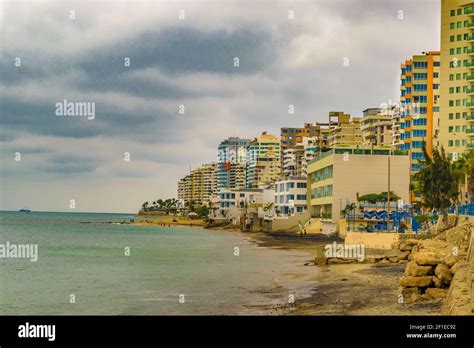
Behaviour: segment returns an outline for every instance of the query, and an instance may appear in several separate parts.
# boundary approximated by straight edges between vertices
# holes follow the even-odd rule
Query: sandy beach
[[[235,230],[219,230],[223,233],[234,233],[243,234],[251,241],[262,247],[290,250],[307,255],[304,265],[308,267],[308,273],[314,283],[309,297],[300,298],[296,297],[294,303],[270,308],[262,308],[267,312],[278,315],[440,315],[442,302],[438,300],[422,303],[406,304],[398,302],[399,279],[404,273],[405,265],[400,264],[364,263],[318,266],[313,265],[317,247],[334,242],[321,236],[308,236],[300,237],[299,235],[282,233],[275,234],[261,233],[247,233]],[[279,294],[281,290],[276,287],[266,292]],[[311,272],[312,267],[318,268],[318,272]],[[304,278],[304,283],[308,280],[307,276],[296,275]]]

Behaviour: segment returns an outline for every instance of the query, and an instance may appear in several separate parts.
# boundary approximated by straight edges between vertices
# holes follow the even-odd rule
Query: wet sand
[[[366,263],[314,266],[317,246],[333,243],[334,239],[328,239],[323,236],[309,236],[301,237],[297,234],[287,234],[283,233],[272,235],[265,233],[246,233],[238,231],[223,230],[222,233],[240,233],[259,246],[294,251],[306,256],[303,261],[304,271],[294,275],[293,281],[297,283],[300,277],[303,290],[300,295],[296,294],[293,303],[260,306],[263,313],[278,315],[440,315],[442,300],[409,304],[399,303],[398,292],[398,282],[404,271],[405,265],[388,263],[380,263],[372,264]],[[275,287],[260,290],[267,296],[278,298],[284,296],[281,288]],[[312,284],[309,292],[307,287],[308,281]]]

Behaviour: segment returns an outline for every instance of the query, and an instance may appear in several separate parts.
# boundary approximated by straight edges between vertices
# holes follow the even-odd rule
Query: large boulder
[[[405,242],[401,242],[403,243],[400,243],[399,250],[402,251],[411,251],[413,246],[414,245],[409,245]]]
[[[433,276],[433,283],[436,288],[443,288],[444,286],[443,282],[438,278],[435,276]]]
[[[444,263],[449,267],[451,267],[457,263],[459,259],[459,256],[456,256],[450,255],[444,258]]]
[[[401,288],[400,293],[405,299],[411,298],[410,297],[414,294],[419,294],[421,293],[419,288],[417,287],[407,287],[405,288]]]
[[[423,301],[424,299],[423,295],[421,295],[417,293],[413,293],[408,299],[406,302],[409,303],[413,303]]]
[[[417,264],[417,263],[413,261],[409,261],[407,265],[405,270],[405,274],[409,276],[424,276],[428,275],[433,274],[433,267],[431,266],[421,266]]]
[[[442,259],[441,257],[438,253],[432,252],[419,252],[415,254],[414,254],[412,258],[418,265],[436,265],[442,263]]]
[[[411,238],[412,239],[408,239],[404,242],[408,245],[413,245],[411,246],[419,244],[420,242],[419,240]]]
[[[445,298],[447,295],[448,291],[447,289],[433,288],[427,288],[425,294],[427,295],[431,298],[436,299],[441,298]]]
[[[444,284],[448,285],[450,284],[452,279],[452,275],[450,270],[447,266],[443,264],[439,264],[435,269],[435,273],[436,277],[440,279]]]
[[[399,260],[408,260],[408,256],[410,255],[410,251],[400,251],[397,257],[398,257]]]
[[[400,285],[404,287],[427,287],[431,285],[433,283],[432,276],[423,276],[419,277],[409,276],[404,276],[400,278]]]
[[[358,261],[357,259],[343,258],[329,258],[327,259],[327,263],[328,265],[337,264],[344,264],[357,263]]]

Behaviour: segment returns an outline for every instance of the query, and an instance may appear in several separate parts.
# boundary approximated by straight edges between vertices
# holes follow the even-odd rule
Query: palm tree
[[[443,212],[443,220],[447,222],[447,209],[454,204],[458,202],[459,196],[459,175],[454,171],[449,159],[446,155],[443,147],[433,149],[431,158],[428,154],[423,144],[422,150],[425,159],[420,160],[421,168],[419,172],[414,175],[417,183],[419,192],[422,194],[422,205],[430,209],[436,209]]]
[[[453,170],[459,178],[460,184],[464,184],[464,188],[459,191],[464,191],[464,193],[469,195],[469,197],[472,197],[474,186],[473,179],[474,181],[474,150],[470,148],[470,150],[466,152],[456,161],[452,163],[452,168]]]

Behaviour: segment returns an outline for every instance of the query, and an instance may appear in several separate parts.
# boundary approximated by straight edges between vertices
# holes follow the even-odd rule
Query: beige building
[[[361,143],[362,139],[362,133],[360,127],[360,118],[352,118],[349,122],[345,123],[341,123],[330,131],[330,146],[340,145],[344,144],[349,145],[353,145]]]
[[[329,122],[330,126],[329,137],[329,146],[332,147],[332,146],[345,144],[346,145],[353,145],[358,144],[362,142],[362,135],[360,127],[360,118],[351,118],[351,116],[342,112],[331,111],[329,114]],[[332,121],[335,117],[338,121]]]
[[[370,108],[363,111],[363,116],[360,120],[360,129],[362,133],[363,141],[366,144],[377,146],[392,146],[392,137],[393,129],[392,131],[393,121],[391,114],[384,114],[383,110],[379,108]]]
[[[198,205],[205,204],[209,202],[211,195],[215,194],[217,190],[217,167],[216,163],[207,163],[209,164],[204,164],[193,170],[183,178],[178,181],[178,200],[185,205],[191,202]]]
[[[247,149],[246,178],[246,186],[249,188],[262,188],[268,184],[273,183],[280,177],[281,167],[281,160],[280,139],[273,135],[264,132],[259,136],[251,141]]]
[[[465,0],[441,0],[441,44],[440,99],[440,112],[439,121],[436,120],[435,127],[439,125],[439,141],[435,145],[442,145],[451,158],[455,158],[467,149],[474,148],[474,2]]]
[[[305,148],[303,143],[301,143],[296,145],[292,148],[288,148],[284,150],[282,158],[283,162],[282,169],[282,177],[301,176],[302,174],[304,157],[305,155]]]
[[[389,157],[390,150],[379,148],[357,148],[335,148],[318,155],[308,164],[307,191],[307,199],[309,211],[313,217],[329,218],[335,223],[339,221],[341,211],[348,201],[355,202],[358,193],[362,195],[373,193],[388,192],[388,165],[390,156],[390,191],[394,192],[406,202],[409,202],[409,192],[410,174],[409,169],[410,161],[406,151],[393,151]]]

